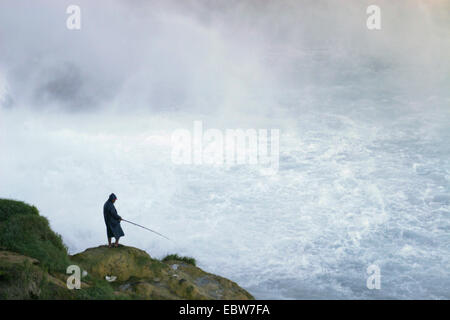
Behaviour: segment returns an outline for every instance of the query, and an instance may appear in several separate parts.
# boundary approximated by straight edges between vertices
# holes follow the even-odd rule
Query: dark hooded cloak
[[[110,238],[114,237],[117,239],[125,235],[120,225],[121,217],[117,213],[116,209],[112,201],[118,198],[113,194],[111,194],[105,204],[103,208],[104,218],[107,230],[107,237]]]

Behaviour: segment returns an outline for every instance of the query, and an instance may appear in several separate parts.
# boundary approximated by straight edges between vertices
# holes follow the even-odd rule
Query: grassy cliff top
[[[52,271],[64,271],[69,264],[67,249],[62,240],[61,236],[56,233],[50,228],[48,219],[40,215],[37,208],[20,201],[0,199],[0,247],[4,249],[19,253],[39,260],[42,265]]]
[[[122,245],[117,248],[110,248],[103,246],[88,249],[70,257],[61,237],[50,228],[48,220],[40,214],[37,208],[20,201],[0,199],[0,299],[254,299],[251,295],[232,281],[216,275],[208,273],[197,267],[193,258],[181,257],[176,254],[169,255],[161,261],[153,258],[144,250]],[[81,290],[69,290],[66,285],[67,277],[66,270],[69,265],[78,265],[85,273],[81,280]]]

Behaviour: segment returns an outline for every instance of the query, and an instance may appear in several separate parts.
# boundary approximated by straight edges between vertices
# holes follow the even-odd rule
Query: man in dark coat
[[[108,241],[108,247],[112,247],[111,242],[111,237],[115,237],[116,240],[114,244],[115,247],[118,247],[119,243],[119,238],[125,235],[120,225],[120,222],[122,219],[117,213],[114,203],[117,199],[117,198],[113,192],[109,197],[109,198],[104,205],[103,209],[105,224],[106,224]]]

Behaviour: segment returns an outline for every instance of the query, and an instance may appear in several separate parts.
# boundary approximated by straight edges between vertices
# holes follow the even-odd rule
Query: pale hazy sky
[[[93,111],[101,109],[135,110],[141,108],[154,111],[194,110],[211,113],[226,109],[228,113],[253,112],[256,107],[260,111],[280,102],[279,96],[316,86],[375,80],[385,89],[408,90],[413,94],[437,90],[448,76],[449,64],[449,1],[398,1],[310,1],[132,1],[76,1],[81,9],[82,30],[71,31],[66,28],[66,8],[72,1],[37,1],[2,1],[0,5],[0,71],[10,93],[6,106],[42,110]],[[369,32],[366,27],[366,9],[369,4],[380,5],[382,17],[382,30]],[[370,97],[370,91],[359,93]]]

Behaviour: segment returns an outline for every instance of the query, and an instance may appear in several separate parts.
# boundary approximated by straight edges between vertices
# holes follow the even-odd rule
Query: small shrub
[[[168,255],[162,259],[163,262],[167,262],[172,260],[181,261],[191,265],[196,266],[196,261],[194,258],[190,257],[182,257],[177,254],[170,254]]]

